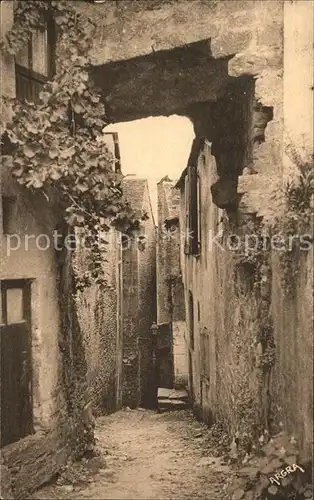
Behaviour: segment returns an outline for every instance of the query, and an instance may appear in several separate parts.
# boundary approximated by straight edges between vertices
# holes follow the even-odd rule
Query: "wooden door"
[[[30,282],[26,280],[11,280],[9,281],[0,281],[1,293],[0,339],[1,367],[1,447],[18,440],[33,432],[32,410],[31,338],[30,333]]]

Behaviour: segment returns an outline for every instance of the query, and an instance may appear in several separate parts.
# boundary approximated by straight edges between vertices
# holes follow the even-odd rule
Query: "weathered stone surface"
[[[9,468],[3,463],[3,459],[1,459],[0,468],[0,498],[4,500],[10,500],[14,499],[12,488],[12,483],[11,474]]]
[[[65,462],[71,451],[60,439],[60,434],[56,431],[52,431],[47,434],[40,432],[5,447],[1,451],[3,462],[11,474],[11,481],[14,498],[24,498],[31,492],[47,481],[58,472],[60,468]]]
[[[174,387],[179,388],[186,387],[188,380],[188,368],[185,347],[186,317],[185,313],[184,294],[180,265],[180,242],[184,229],[180,224],[179,220],[180,202],[180,192],[174,187],[174,183],[167,177],[160,180],[157,186],[158,219],[157,238],[158,251],[157,254],[157,319],[158,323],[172,323],[173,362],[174,366]],[[169,279],[170,275],[174,278],[171,283]],[[168,219],[175,223],[168,224]]]
[[[188,400],[188,394],[186,390],[178,389],[176,390],[171,391],[170,396],[169,394],[169,399],[172,400]]]
[[[148,55],[153,50],[164,50],[200,40],[211,38],[212,42],[212,50],[214,57],[221,57],[235,53],[248,52],[251,57],[262,52],[264,58],[271,60],[272,51],[277,51],[280,45],[282,34],[278,28],[283,14],[282,2],[269,0],[264,2],[253,3],[249,0],[239,1],[193,0],[189,2],[182,0],[174,2],[170,0],[163,1],[159,0],[157,8],[153,8],[148,0],[132,2],[125,0],[118,3],[108,0],[105,5],[76,5],[80,2],[73,2],[81,12],[88,13],[97,23],[97,29],[94,38],[95,42],[93,51],[95,64],[101,64],[108,61],[127,59],[140,55]]]
[[[224,92],[227,85],[231,80],[228,76],[228,59],[214,59],[211,55],[209,41],[203,41],[188,46],[178,47],[172,50],[157,52],[146,56],[95,67],[91,70],[91,75],[96,84],[103,91],[108,116],[114,117],[115,121],[122,121],[163,114],[171,114],[180,113],[196,102],[214,101]],[[165,109],[162,113],[161,106]]]
[[[253,175],[243,175],[238,178],[238,186],[237,191],[240,196],[239,209],[246,214],[255,214],[264,217],[265,221],[271,222],[282,213],[284,206],[282,183],[280,177],[274,175],[270,177],[267,175],[255,174]]]
[[[158,399],[165,399],[169,398],[170,395],[172,391],[172,389],[162,388],[158,388]]]

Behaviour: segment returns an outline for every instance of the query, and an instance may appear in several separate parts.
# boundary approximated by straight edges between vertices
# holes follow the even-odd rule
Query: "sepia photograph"
[[[314,223],[314,0],[0,0],[0,456],[0,500],[313,500]]]

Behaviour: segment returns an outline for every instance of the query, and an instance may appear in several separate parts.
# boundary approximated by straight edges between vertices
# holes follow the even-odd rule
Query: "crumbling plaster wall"
[[[57,388],[62,389],[58,384],[60,359],[58,345],[59,320],[58,299],[56,291],[57,267],[53,244],[53,232],[57,223],[57,217],[50,208],[42,195],[32,197],[28,190],[17,185],[8,173],[2,172],[2,195],[14,199],[14,208],[7,221],[10,234],[1,234],[1,266],[0,279],[33,279],[32,290],[32,336],[34,380],[34,406],[35,426],[44,427],[49,427],[53,416],[57,411],[56,402],[59,398]],[[50,245],[46,250],[47,238],[39,235],[47,235]]]
[[[14,209],[8,221],[11,236],[2,234],[0,238],[0,279],[32,279],[31,292],[31,325],[33,414],[34,434],[4,447],[1,451],[3,466],[9,472],[1,482],[1,487],[8,492],[11,488],[14,498],[23,498],[54,475],[79,443],[73,444],[72,421],[68,411],[68,403],[64,387],[63,357],[60,351],[60,316],[58,286],[59,270],[53,243],[53,232],[58,221],[57,213],[47,203],[46,199],[41,195],[34,196],[27,190],[19,186],[2,171],[2,196],[14,197]],[[50,241],[50,245],[46,248],[47,242],[46,235]],[[83,414],[83,404],[81,408],[81,417]],[[76,405],[80,406],[79,398]],[[79,429],[77,419],[76,424]]]
[[[32,345],[33,409],[34,434],[1,449],[1,497],[6,498],[22,498],[53,476],[64,462],[69,454],[69,429],[67,419],[67,409],[63,387],[61,357],[58,344],[60,320],[57,287],[58,270],[53,245],[42,251],[39,246],[45,247],[45,240],[40,238],[38,246],[35,239],[42,234],[48,235],[52,244],[52,234],[57,221],[57,214],[49,206],[43,196],[32,197],[29,191],[19,186],[11,179],[9,173],[1,167],[0,183],[0,279],[33,279],[31,287]],[[15,85],[14,58],[0,53],[1,90],[1,96],[15,97]],[[0,4],[0,20],[2,34],[9,30],[13,21],[13,2],[5,1]],[[13,237],[3,234],[2,196],[12,197],[15,201],[13,210],[7,221],[9,231],[19,236]],[[1,104],[2,120],[10,120],[10,108]],[[28,241],[28,248],[26,244],[26,235],[33,236]]]
[[[290,153],[291,144],[303,160],[309,160],[313,154],[314,137],[313,122],[313,101],[314,97],[313,90],[314,58],[314,36],[313,32],[314,16],[314,3],[304,0],[289,2],[284,2],[284,78],[283,82],[284,112],[284,154],[283,159],[284,173],[284,180],[293,178],[298,172]]]
[[[227,239],[231,234],[239,236],[243,243],[250,224],[257,221],[254,214],[238,209],[236,225],[227,221],[224,212],[214,205],[209,189],[217,177],[217,166],[209,144],[206,143],[199,157],[198,168],[201,184],[201,248],[199,257],[184,254],[181,246],[181,254],[186,306],[188,311],[190,291],[193,297],[194,311],[194,349],[188,339],[187,346],[191,353],[195,410],[198,415],[209,423],[217,417],[224,421],[232,436],[238,431],[241,439],[248,432],[256,439],[265,427],[271,432],[281,423],[297,438],[304,456],[309,458],[311,454],[313,416],[312,412],[313,396],[313,247],[293,256],[292,269],[299,270],[295,282],[292,296],[287,295],[287,285],[284,279],[284,270],[280,262],[278,250],[273,248],[261,265],[258,260],[248,259],[243,252],[226,245]],[[202,335],[207,330],[208,358],[203,353]],[[182,189],[181,208],[181,223],[184,224],[185,198]],[[191,317],[187,317],[187,328],[191,330]],[[255,227],[260,230],[259,221]]]

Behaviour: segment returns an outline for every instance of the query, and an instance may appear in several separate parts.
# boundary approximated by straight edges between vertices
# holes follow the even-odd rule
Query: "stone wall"
[[[1,452],[4,466],[8,469],[12,491],[15,498],[23,498],[54,475],[70,454],[80,453],[87,443],[84,424],[85,392],[86,388],[85,377],[84,352],[80,352],[80,333],[75,324],[75,314],[69,301],[73,294],[68,258],[55,252],[53,233],[59,222],[57,210],[49,205],[42,195],[33,196],[28,190],[17,185],[8,174],[2,172],[1,207],[4,196],[13,199],[12,211],[7,213],[4,220],[8,234],[1,234],[0,273],[0,280],[31,279],[31,343],[32,365],[33,434],[2,448]],[[63,301],[63,310],[60,306],[60,288],[66,294],[69,302]],[[2,481],[2,487],[6,489],[7,485]]]
[[[195,412],[209,423],[218,417],[224,422],[231,435],[248,433],[255,440],[265,428],[272,432],[280,422],[297,438],[304,453],[309,457],[312,439],[312,400],[312,347],[311,343],[313,324],[313,248],[293,256],[292,269],[297,273],[293,297],[286,297],[285,272],[280,261],[278,251],[273,249],[268,253],[249,258],[242,248],[237,249],[233,240],[226,245],[229,237],[236,235],[242,242],[250,232],[259,235],[261,221],[252,210],[246,212],[243,203],[238,210],[236,220],[233,213],[218,208],[213,202],[210,189],[217,178],[217,165],[209,143],[205,142],[198,159],[198,169],[201,185],[201,248],[199,256],[181,254],[186,306],[188,312],[191,308],[189,301],[192,296],[194,315],[194,346],[188,341],[193,377],[193,385],[190,389],[194,396]],[[252,174],[250,183],[260,195],[266,195],[259,183],[259,176]],[[182,189],[181,208],[181,223],[184,223],[184,194]],[[190,332],[192,316],[188,314],[187,325]],[[271,231],[265,219],[263,223],[263,230]]]
[[[295,256],[292,265],[295,270],[299,269],[294,296],[288,297],[286,291],[287,286],[283,278],[283,269],[279,259],[278,252],[272,257],[272,313],[274,321],[274,338],[277,349],[277,356],[271,386],[271,398],[277,412],[276,417],[276,423],[282,422],[291,434],[296,435],[303,445],[303,453],[306,457],[310,457],[312,452],[313,426],[313,314],[314,307],[313,298],[314,285],[313,280],[313,248],[309,251],[302,251],[300,256]],[[313,225],[311,230],[313,235]]]
[[[138,330],[138,314],[137,314],[139,302],[139,283],[138,260],[138,246],[136,240],[129,240],[127,246],[122,249],[123,285],[123,381],[122,398],[123,406],[128,406],[132,408],[139,406],[141,397],[140,394],[140,378]]]
[[[108,111],[112,112],[113,118],[123,120],[141,118],[146,116],[173,113],[188,114],[186,109],[194,103],[216,99],[223,87],[235,77],[250,75],[256,77],[256,96],[265,106],[271,106],[282,97],[282,73],[283,1],[206,1],[198,0],[173,2],[169,0],[155,3],[147,2],[107,2],[101,5],[76,4],[76,8],[95,19],[97,26],[94,49],[95,79],[103,89]],[[274,133],[279,119],[275,116],[273,127]],[[105,78],[106,73],[113,78]]]
[[[107,285],[104,289],[95,284],[79,293],[77,297],[77,308],[79,321],[83,337],[87,366],[87,380],[95,414],[115,410],[119,405],[121,387],[119,387],[117,374],[122,371],[122,366],[118,366],[118,357],[122,347],[122,331],[120,334],[119,312],[119,305],[122,300],[118,277],[118,263],[121,258],[121,248],[119,242],[119,235],[112,229],[104,236],[108,243],[105,249],[103,267]],[[88,249],[83,247],[84,235],[77,240],[83,244],[77,247],[76,256],[76,266],[79,277],[83,275],[88,266]]]
[[[10,110],[7,106],[3,105],[3,97],[15,97],[15,75],[14,58],[3,53],[0,53],[0,75],[6,75],[6,78],[2,78],[0,92],[1,119],[4,123],[9,120],[11,115]],[[4,36],[7,31],[11,28],[13,21],[13,2],[6,0],[0,3],[0,14],[1,36]],[[0,120],[0,134],[2,131],[2,125]]]
[[[158,184],[158,200],[157,257],[157,324],[166,323],[172,324],[172,331],[174,375],[174,383],[175,387],[181,387],[186,385],[187,381],[187,354],[185,342],[185,315],[184,292],[181,275],[180,262],[180,246],[181,234],[179,222],[179,210],[180,198],[177,191],[174,188],[174,183],[167,178],[163,178]]]
[[[54,230],[61,226],[56,193],[49,193],[49,203],[42,194],[35,195],[15,182],[2,167],[0,181],[0,280],[31,279],[31,334],[33,433],[1,449],[1,498],[24,498],[55,475],[70,455],[79,455],[91,441],[88,401],[86,393],[86,367],[79,329],[73,302],[73,282],[71,268],[71,255],[65,251],[55,252]],[[0,53],[1,85],[0,96],[15,97],[14,57]],[[13,23],[13,1],[3,1],[0,6],[2,36]],[[2,105],[2,120],[10,120],[10,109]]]
[[[151,207],[147,181],[131,178],[126,188],[131,203],[135,209],[147,215],[147,219],[141,223],[139,230],[130,237],[126,237],[122,252],[123,300],[123,404],[132,407],[142,405],[148,407],[153,405],[151,390],[151,386],[153,378],[151,325],[156,321],[156,240],[155,225]]]
[[[150,329],[153,323],[156,322],[156,233],[155,222],[153,217],[149,194],[147,182],[146,184],[143,201],[143,211],[148,214],[148,219],[143,223],[139,236],[144,235],[143,244],[139,243],[139,293],[138,316],[138,333],[140,341],[139,349],[140,355],[140,374],[141,396],[141,405],[147,406],[151,406],[152,402],[151,387],[153,374],[152,373],[152,338]]]

